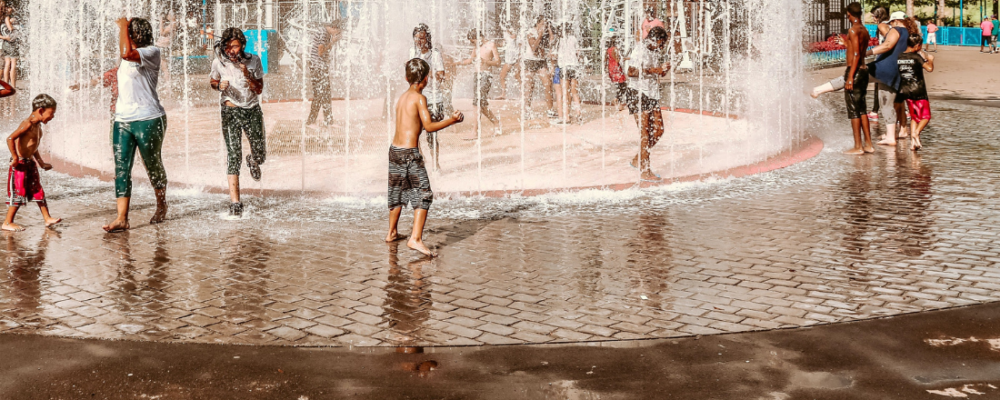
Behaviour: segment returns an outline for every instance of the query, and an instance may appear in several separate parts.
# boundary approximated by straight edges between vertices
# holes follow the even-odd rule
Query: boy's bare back
[[[398,148],[417,148],[421,131],[435,132],[463,120],[463,114],[456,110],[450,118],[437,122],[432,122],[428,108],[426,98],[420,91],[416,89],[416,85],[412,85],[409,89],[401,95],[397,102],[396,109],[396,129],[392,145]]]
[[[423,125],[420,116],[420,110],[421,108],[428,113],[428,119],[430,118],[427,109],[426,97],[422,93],[409,89],[401,95],[397,102],[396,109],[396,128],[393,142],[393,146],[400,148],[417,148],[420,135],[423,130]]]

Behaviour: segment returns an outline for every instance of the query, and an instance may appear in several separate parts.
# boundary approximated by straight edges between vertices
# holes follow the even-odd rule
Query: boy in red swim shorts
[[[50,170],[53,166],[43,161],[38,149],[42,136],[41,125],[46,124],[53,119],[57,105],[54,99],[45,94],[40,94],[32,102],[33,113],[16,128],[7,141],[11,156],[8,178],[8,210],[1,230],[16,232],[25,230],[13,222],[19,208],[30,202],[37,203],[42,214],[46,226],[50,227],[62,221],[61,219],[52,217],[49,212],[40,180],[39,167],[45,170]]]
[[[918,35],[910,35],[907,51],[899,56],[898,63],[901,79],[900,88],[896,102],[904,100],[909,110],[911,121],[911,150],[915,151],[921,149],[920,134],[928,124],[931,118],[931,114],[924,76],[924,71],[933,72],[934,66],[934,57],[926,53],[922,48],[923,39]]]

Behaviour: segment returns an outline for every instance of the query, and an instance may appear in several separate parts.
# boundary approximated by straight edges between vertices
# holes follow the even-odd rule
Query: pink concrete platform
[[[775,170],[810,158],[822,151],[823,143],[816,138],[790,139],[785,143],[763,144],[741,139],[749,128],[746,120],[716,113],[681,109],[663,111],[665,135],[651,152],[652,169],[664,178],[662,182],[640,182],[638,171],[628,165],[638,149],[638,130],[631,116],[611,106],[584,104],[581,122],[567,125],[551,125],[539,100],[522,121],[519,102],[492,100],[490,105],[500,118],[500,133],[485,119],[477,127],[470,99],[459,99],[454,106],[466,115],[465,122],[442,131],[439,136],[441,148],[441,170],[431,170],[431,183],[438,197],[484,196],[489,197],[521,196],[588,189],[620,190],[712,178],[737,177]],[[373,197],[385,195],[387,152],[393,128],[384,117],[384,100],[334,100],[334,123],[328,127],[306,127],[303,122],[309,109],[301,102],[276,102],[263,104],[269,151],[261,182],[250,180],[244,164],[241,185],[246,193]],[[216,107],[182,108],[168,108],[168,129],[163,151],[164,161],[172,187],[194,188],[208,192],[226,192],[226,155],[221,133],[219,113]],[[113,179],[113,161],[107,120],[78,123],[72,127],[55,123],[49,131],[59,139],[50,141],[48,151],[58,171],[77,176],[94,176],[104,180]],[[430,168],[430,152],[422,139],[420,147]],[[138,181],[145,179],[143,168],[136,168],[133,174]],[[244,154],[250,150],[244,139]]]

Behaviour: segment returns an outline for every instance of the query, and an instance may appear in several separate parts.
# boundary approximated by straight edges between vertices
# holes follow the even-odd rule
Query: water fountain
[[[640,173],[627,165],[638,149],[638,131],[631,117],[610,103],[615,94],[606,72],[604,41],[611,35],[628,38],[641,21],[641,0],[262,0],[228,1],[216,0],[43,0],[29,2],[28,50],[30,93],[52,93],[62,105],[60,117],[52,123],[45,149],[70,173],[92,174],[113,172],[107,109],[111,94],[101,87],[70,93],[70,84],[92,79],[117,62],[117,30],[112,20],[123,15],[148,18],[158,32],[172,11],[180,22],[168,51],[169,80],[162,77],[159,92],[167,109],[169,124],[163,157],[172,184],[208,188],[225,188],[225,147],[220,133],[217,94],[208,87],[211,33],[233,26],[245,29],[251,42],[247,50],[268,55],[263,100],[269,155],[261,182],[244,181],[244,188],[317,194],[382,195],[385,189],[386,151],[393,133],[392,109],[396,97],[405,89],[402,68],[412,44],[411,32],[418,23],[426,23],[445,58],[448,78],[444,88],[453,107],[466,113],[466,123],[441,132],[441,170],[432,172],[431,181],[440,194],[522,193],[589,187],[620,188],[636,186]],[[665,135],[652,153],[653,169],[669,181],[756,163],[795,150],[803,141],[802,129],[801,2],[756,0],[662,0],[654,1],[672,39],[664,55],[675,67],[662,83]],[[472,52],[465,34],[475,26],[489,39],[500,39],[503,23],[529,28],[538,14],[575,25],[586,69],[581,80],[584,120],[572,125],[551,125],[538,92],[527,107],[524,81],[511,77],[506,88],[493,88],[493,96],[506,91],[507,99],[489,101],[501,120],[502,134],[496,136],[488,121],[472,123],[473,68],[453,65]],[[308,53],[307,37],[319,24],[336,20],[343,25],[343,36],[331,52],[334,124],[309,126],[304,122],[312,94],[302,61]]]

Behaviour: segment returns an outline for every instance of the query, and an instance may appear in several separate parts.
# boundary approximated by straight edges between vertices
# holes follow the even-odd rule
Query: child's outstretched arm
[[[119,37],[119,49],[121,58],[127,61],[136,62],[141,62],[140,55],[128,34],[128,26],[131,20],[123,17],[116,20],[120,32]]]
[[[457,123],[464,121],[464,115],[460,112],[456,110],[451,117],[438,122],[432,122],[429,110],[428,109],[425,96],[421,96],[418,105],[418,114],[422,125],[425,131],[430,132],[435,132]]]
[[[29,121],[26,120],[20,124],[16,130],[8,137],[7,142],[8,148],[12,157],[11,166],[17,166],[22,155],[19,154],[16,144],[18,139],[24,134],[30,130],[32,125]]]
[[[0,80],[0,86],[2,86],[2,89],[0,89],[0,98],[8,97],[13,95],[16,94],[16,89],[10,86],[7,82]]]

